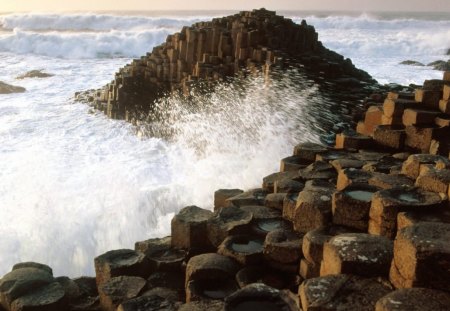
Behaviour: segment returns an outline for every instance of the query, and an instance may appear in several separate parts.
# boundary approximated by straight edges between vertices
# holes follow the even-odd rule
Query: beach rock
[[[53,282],[47,285],[39,287],[30,292],[25,293],[15,300],[12,303],[9,310],[14,311],[24,311],[28,310],[47,311],[58,311],[67,308],[67,303],[65,299],[65,292],[61,285],[57,282]]]
[[[301,157],[297,156],[294,156],[296,155],[284,158],[280,161],[280,172],[291,171],[297,171],[300,169],[305,167],[311,163],[310,161],[305,160]]]
[[[318,277],[320,276],[320,263],[311,262],[304,258],[302,258],[300,262],[299,274],[302,278],[306,280],[307,279]]]
[[[264,205],[264,201],[265,197],[268,193],[268,192],[260,188],[255,188],[257,189],[252,189],[237,195],[233,197],[229,198],[225,201],[226,206],[228,206],[233,205],[238,207],[242,206],[251,205]]]
[[[370,234],[381,235],[392,239],[395,237],[397,230],[397,213],[404,211],[417,211],[426,212],[441,208],[445,198],[435,193],[426,191],[413,187],[395,187],[393,188],[379,191],[373,195],[369,216],[370,217],[368,231]]]
[[[218,247],[227,236],[235,234],[245,234],[249,232],[250,228],[250,224],[253,218],[253,214],[249,212],[243,210],[238,207],[227,207],[229,208],[224,208],[214,213],[213,217],[208,220],[207,225],[207,235],[209,240],[213,246]]]
[[[206,300],[202,301],[194,301],[183,305],[177,310],[180,311],[202,311],[206,310],[211,311],[223,311],[224,307],[224,302],[219,300]]]
[[[214,215],[211,211],[200,208],[196,206],[189,206],[180,210],[180,212],[171,220],[171,226],[172,246],[177,248],[188,249],[203,249],[207,250],[210,246],[210,244],[207,235],[207,220]]]
[[[115,311],[118,306],[123,302],[130,299],[137,297],[143,290],[146,284],[145,279],[139,277],[131,276],[121,276],[117,277],[114,277],[103,283],[98,287],[100,299],[100,303],[102,310],[107,311]]]
[[[267,195],[265,199],[264,205],[268,207],[277,209],[282,211],[283,209],[283,203],[287,195],[287,193],[271,193]]]
[[[390,293],[378,300],[375,307],[375,311],[445,311],[449,309],[450,303],[450,294],[440,291],[424,288],[410,288],[408,289],[402,289],[396,290]]]
[[[215,211],[219,209],[220,208],[227,206],[227,204],[226,200],[230,198],[238,195],[243,193],[244,191],[240,189],[220,189],[214,192],[214,209]]]
[[[217,253],[234,259],[238,262],[243,265],[252,265],[259,264],[263,259],[263,243],[265,242],[258,237],[254,237],[241,235],[233,235],[226,238],[221,244],[218,248]]]
[[[450,69],[450,60],[446,61],[442,60],[438,60],[427,64],[427,66],[433,67],[433,69],[443,71],[449,71]]]
[[[264,255],[266,259],[280,263],[287,264],[297,264],[302,256],[302,235],[294,232],[281,229],[282,230],[276,230],[268,233],[264,242]]]
[[[323,153],[327,151],[327,147],[324,146],[319,144],[310,142],[305,142],[307,143],[302,143],[295,146],[294,149],[293,153],[296,157],[297,156],[306,161],[313,163],[316,159],[317,154]]]
[[[248,285],[244,288],[239,290],[226,298],[225,301],[224,311],[261,310],[271,310],[294,311],[298,310],[295,297],[288,292],[280,291],[261,283],[256,283]]]
[[[414,211],[406,212],[402,212],[398,214],[397,219],[397,230],[400,230],[406,227],[414,225],[421,222],[450,223],[450,208],[442,208],[440,209],[433,210],[426,212]]]
[[[410,186],[410,187],[414,186],[415,182],[413,179],[405,175],[401,174],[384,174],[380,173],[382,174],[375,174],[368,180],[368,184],[377,187],[381,189],[390,189],[394,187],[403,186]]]
[[[33,262],[21,262],[23,263],[18,263],[13,266],[12,271],[25,268],[33,268],[42,270],[46,272],[51,275],[53,275],[53,271],[52,268],[47,265],[39,263]]]
[[[239,271],[236,275],[236,280],[240,288],[243,288],[251,284],[256,283],[262,283],[268,286],[278,289],[288,289],[295,288],[297,289],[300,284],[301,280],[299,277],[294,274],[288,273],[284,273],[278,270],[273,269],[264,265],[259,265],[257,266],[251,266],[245,267]]]
[[[448,242],[450,238],[450,224],[431,222],[421,222],[411,226],[406,227],[398,231],[397,237],[394,243],[394,257],[391,268],[390,277],[391,283],[397,288],[425,287],[439,290],[450,291],[450,284],[448,281],[450,278],[450,246]]]
[[[113,277],[124,276],[139,276],[144,278],[148,277],[151,272],[150,265],[148,258],[142,253],[127,249],[123,249],[119,250],[113,250],[99,256],[94,259],[95,265],[97,287],[99,287]]]
[[[10,85],[6,83],[0,81],[0,94],[5,94],[18,93],[22,93],[26,91],[25,87],[24,89],[23,87]]]
[[[24,74],[17,76],[16,79],[34,78],[45,78],[50,77],[55,75],[47,73],[46,73],[41,70],[33,70],[29,71]]]
[[[403,125],[380,125],[375,128],[373,136],[375,142],[381,146],[388,148],[391,148],[397,150],[402,150],[404,147],[404,142],[406,138],[406,133]]]
[[[157,271],[179,271],[183,263],[187,256],[186,250],[181,249],[172,247],[173,242],[173,237],[166,237],[164,238],[156,238],[143,241],[135,243],[135,250],[144,254],[148,260],[150,273]]]
[[[337,225],[347,226],[347,227],[362,231],[367,231],[369,219],[369,213],[373,194],[379,190],[379,188],[365,184],[352,184],[341,191],[334,192],[332,198],[332,215],[333,223]]]
[[[160,272],[156,272],[151,274],[147,280],[147,284],[148,288],[167,288],[175,290],[184,295],[184,287],[185,285],[184,272],[176,271],[162,271]]]
[[[411,60],[407,60],[400,62],[401,65],[405,65],[418,66],[426,66],[422,63],[417,61]]]
[[[334,237],[324,244],[323,254],[323,258],[321,266],[320,275],[322,276],[330,274],[352,274],[367,277],[388,276],[393,254],[393,242],[384,237],[377,236],[361,233],[344,233]]]
[[[192,257],[189,261],[186,267],[186,286],[186,302],[200,300],[205,298],[222,299],[235,291],[238,287],[234,279],[236,274],[240,268],[239,264],[232,258],[214,253],[209,253]]]
[[[337,174],[336,171],[332,165],[326,162],[320,161],[316,161],[307,167],[303,169],[302,168],[299,172],[300,177],[304,179],[304,180],[315,179],[323,179],[328,180],[336,177]]]
[[[180,302],[176,302],[170,301],[161,297],[157,295],[151,295],[149,296],[143,296],[131,299],[126,301],[122,303],[118,306],[117,311],[143,311],[152,310],[171,311],[175,311],[179,310]]]
[[[391,291],[390,286],[378,279],[367,279],[356,276],[340,274],[341,275],[332,275],[310,279],[303,282],[299,289],[299,293],[302,309],[306,311],[324,310],[331,311],[347,310],[370,311],[374,310],[376,302]]]
[[[275,183],[278,182],[286,180],[293,180],[299,178],[299,176],[298,172],[294,171],[288,171],[284,172],[280,172],[271,174],[263,178],[263,180],[262,189],[266,191],[268,193],[273,193],[275,189]]]
[[[422,189],[426,191],[430,191],[432,192],[448,194],[449,193],[450,177],[450,170],[443,169],[439,170],[433,168],[422,174],[418,177],[415,184]]]
[[[368,180],[373,177],[374,173],[363,170],[352,168],[348,168],[340,171],[337,177],[336,188],[336,190],[340,191],[353,184],[364,184],[368,183]]]

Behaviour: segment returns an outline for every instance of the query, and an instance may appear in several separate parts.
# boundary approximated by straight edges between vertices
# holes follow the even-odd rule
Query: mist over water
[[[117,14],[18,14],[0,15],[0,81],[26,87],[27,93],[0,95],[0,237],[0,275],[9,271],[14,263],[22,261],[36,261],[52,265],[56,275],[93,275],[93,258],[106,251],[117,248],[133,248],[136,241],[169,234],[171,217],[183,206],[195,204],[204,208],[212,208],[213,192],[220,188],[238,187],[244,189],[260,186],[263,177],[277,170],[280,159],[291,154],[294,145],[305,140],[316,141],[325,123],[332,124],[335,120],[330,112],[328,100],[315,85],[296,72],[268,82],[254,77],[239,83],[219,85],[211,95],[195,92],[186,106],[186,99],[175,96],[162,98],[158,104],[165,115],[164,122],[148,127],[137,128],[123,121],[110,120],[85,105],[73,102],[73,94],[77,91],[101,87],[112,79],[114,72],[127,63],[151,50],[153,46],[164,41],[167,35],[195,22],[220,15],[203,16],[194,12],[190,14],[157,16]],[[383,19],[367,16],[303,16],[298,14],[293,17],[298,22],[304,17],[315,26],[324,45],[340,52],[383,82],[420,83],[426,78],[439,77],[442,73],[428,69],[393,65],[408,57],[423,61],[436,57],[444,58],[442,48],[448,40],[448,21]],[[51,78],[16,80],[15,77],[32,69],[40,69],[56,75]],[[159,134],[152,137],[135,135],[136,131]],[[169,131],[170,139],[159,138]]]

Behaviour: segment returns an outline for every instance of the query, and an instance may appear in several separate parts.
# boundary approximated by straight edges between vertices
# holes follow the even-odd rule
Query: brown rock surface
[[[408,289],[400,289],[392,292],[381,298],[376,304],[375,311],[444,311],[449,310],[450,302],[450,294],[440,291],[424,288],[412,288]]]

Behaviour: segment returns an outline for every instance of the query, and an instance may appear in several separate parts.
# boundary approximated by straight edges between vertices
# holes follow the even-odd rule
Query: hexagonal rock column
[[[230,198],[238,195],[243,193],[244,191],[240,189],[220,189],[214,192],[214,209],[215,211],[219,209],[220,208],[228,206],[226,200]]]
[[[326,162],[321,161],[317,161],[303,169],[299,170],[299,176],[305,180],[316,179],[323,179],[327,180],[335,178],[337,174],[335,168],[330,164]]]
[[[265,196],[269,193],[263,189],[259,188],[255,189],[249,190],[233,197],[229,198],[225,201],[226,206],[228,206],[233,205],[238,207],[248,205],[264,205],[264,202]]]
[[[362,233],[345,233],[334,237],[324,244],[323,254],[323,258],[321,266],[320,275],[322,276],[330,274],[353,274],[367,277],[384,276],[388,276],[393,254],[393,242],[384,237],[371,235]]]
[[[341,191],[333,192],[332,203],[333,224],[342,225],[362,231],[367,231],[369,218],[369,213],[373,194],[379,190],[377,187],[372,186],[365,184],[352,184]]]
[[[446,208],[443,208],[424,213],[422,212],[400,212],[397,217],[397,229],[398,231],[409,226],[412,226],[418,223],[423,222],[450,223],[450,209]]]
[[[429,222],[423,222],[399,230],[394,245],[394,261],[393,259],[390,275],[390,280],[396,288],[424,287],[450,291],[450,242],[450,224]]]
[[[373,146],[373,139],[369,136],[362,135],[352,131],[348,131],[336,135],[336,149],[368,149]]]
[[[130,311],[151,310],[178,311],[181,304],[180,302],[173,302],[166,299],[157,295],[152,295],[148,296],[143,296],[131,299],[124,302],[118,306],[117,311]]]
[[[370,216],[368,231],[370,234],[381,235],[393,239],[397,231],[397,213],[404,211],[420,211],[425,212],[440,208],[444,198],[438,194],[431,192],[424,191],[420,189],[412,187],[397,187],[380,191],[373,195],[369,216]]]
[[[416,186],[417,186],[424,190],[439,193],[449,194],[450,176],[450,170],[444,169],[436,170],[438,169],[431,169],[426,172],[418,177],[416,181]]]
[[[287,291],[280,291],[261,283],[254,283],[243,288],[229,296],[225,300],[225,306],[224,311],[262,310],[273,310],[294,311],[298,310],[295,299],[292,294]]]
[[[404,144],[406,137],[405,129],[404,126],[394,125],[378,125],[375,129],[373,136],[375,142],[382,146],[389,148],[400,150],[404,149]]]
[[[283,209],[283,203],[287,193],[271,193],[266,196],[264,204],[265,206],[276,209],[281,210]]]
[[[0,304],[6,310],[12,310],[16,311],[23,310],[42,310],[56,311],[68,308],[65,298],[65,293],[63,288],[53,277],[51,268],[46,265],[30,262],[15,265],[12,271],[3,276],[0,280]]]
[[[158,271],[179,271],[187,255],[185,251],[181,249],[177,249],[172,247],[172,237],[166,237],[164,238],[156,238],[143,241],[135,243],[135,250],[144,254],[145,254],[149,261],[150,265],[150,269],[151,273]]]
[[[295,231],[306,233],[311,230],[327,225],[331,222],[332,211],[331,197],[332,193],[332,189],[316,189],[314,190],[305,190],[299,193],[296,206],[294,211],[292,220]]]
[[[99,256],[94,259],[95,265],[97,287],[98,287],[114,277],[121,276],[138,276],[146,278],[151,272],[151,268],[149,260],[144,254],[128,249],[123,249],[119,250],[113,250]]]
[[[177,248],[206,250],[211,246],[207,237],[207,221],[214,215],[211,211],[200,208],[196,206],[189,206],[182,209],[171,221],[171,236],[172,246]]]
[[[202,301],[194,301],[183,305],[177,310],[180,311],[201,311],[205,310],[212,311],[223,311],[224,307],[224,302],[219,300],[206,300]]]
[[[293,154],[307,161],[314,162],[316,159],[316,155],[319,154],[326,152],[328,149],[324,146],[319,144],[308,142],[304,143],[302,143],[295,146],[294,149]]]
[[[424,288],[411,288],[407,289],[400,289],[392,292],[381,298],[376,304],[375,311],[442,311],[449,310],[450,302],[450,294],[445,292]]]
[[[344,189],[348,186],[352,184],[362,184],[367,183],[370,178],[373,177],[374,173],[363,170],[356,169],[352,168],[350,168],[346,169],[340,170],[337,178],[336,189],[340,191]]]
[[[209,240],[214,247],[218,247],[223,241],[227,236],[235,234],[247,234],[250,230],[250,224],[253,218],[253,214],[249,212],[243,210],[238,207],[232,207],[224,208],[214,213],[213,217],[208,220],[207,225],[207,235]]]
[[[403,186],[414,186],[415,181],[405,175],[401,174],[387,174],[377,173],[379,174],[375,174],[368,180],[368,184],[383,189],[389,189],[394,187]]]
[[[186,302],[189,302],[206,298],[215,299],[221,299],[227,296],[238,289],[234,279],[237,272],[240,268],[239,264],[234,259],[214,253],[209,253],[192,257],[189,261],[186,268]]]
[[[403,163],[402,170],[402,174],[406,175],[415,180],[420,174],[421,166],[427,165],[431,165],[438,169],[450,168],[450,160],[444,157],[439,155],[421,154],[414,154],[409,156],[407,160]]]
[[[300,169],[304,168],[312,162],[305,160],[298,156],[291,156],[289,157],[283,158],[280,162],[280,172],[291,171],[297,171]]]
[[[275,190],[275,183],[279,183],[281,182],[295,179],[299,177],[299,175],[298,171],[287,171],[285,172],[280,172],[271,174],[263,178],[262,189],[268,193],[273,193]]]
[[[226,238],[218,248],[217,252],[222,255],[232,258],[243,265],[252,265],[259,264],[263,259],[263,245],[264,241],[258,237],[254,237],[247,235],[234,235]]]
[[[263,283],[271,287],[279,289],[298,289],[299,284],[300,286],[301,279],[298,275],[291,273],[285,273],[279,270],[271,268],[265,265],[259,265],[257,266],[251,266],[245,267],[239,271],[236,275],[236,280],[240,288],[243,288],[251,284],[256,283]]]
[[[305,280],[299,288],[299,293],[302,309],[306,311],[324,310],[331,311],[348,310],[369,311],[373,311],[377,301],[391,291],[390,287],[383,283],[378,279],[367,279],[356,276],[340,274],[341,275],[333,275]]]
[[[117,309],[118,305],[127,300],[137,297],[141,293],[144,288],[146,284],[146,280],[142,278],[133,276],[121,276],[117,277],[113,277],[98,287],[100,300],[101,309],[105,311],[114,311]]]
[[[292,220],[293,218],[294,213],[299,193],[291,193],[286,195],[283,201],[283,205],[282,214],[283,218],[287,219],[288,220]]]
[[[302,256],[302,251],[301,247],[302,243],[302,235],[288,230],[276,230],[269,233],[266,237],[264,244],[264,254],[265,258],[272,262],[278,263],[282,265],[294,265],[294,271],[297,270],[299,261]]]

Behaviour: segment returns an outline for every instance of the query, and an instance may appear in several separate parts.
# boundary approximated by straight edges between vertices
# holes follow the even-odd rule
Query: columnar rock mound
[[[154,112],[154,101],[163,94],[177,90],[187,94],[192,86],[198,81],[222,81],[227,78],[249,72],[269,74],[274,68],[300,66],[307,71],[321,72],[326,78],[342,78],[341,83],[348,85],[359,85],[359,81],[373,81],[367,73],[355,68],[350,60],[323,47],[313,26],[309,25],[303,20],[300,25],[271,11],[262,9],[249,12],[245,12],[221,18],[216,18],[208,22],[200,22],[189,27],[185,27],[179,32],[168,36],[165,43],[153,48],[152,52],[118,70],[113,81],[102,89],[86,97],[97,108],[105,112],[109,117],[131,121]]]

